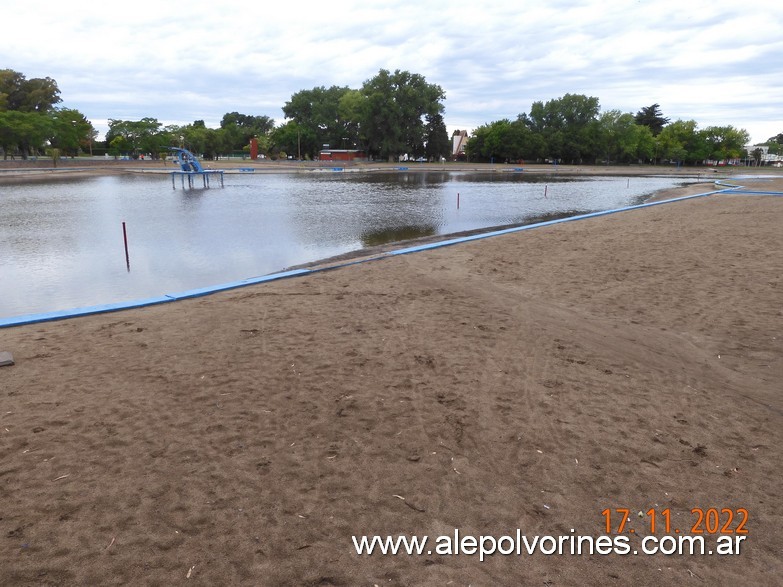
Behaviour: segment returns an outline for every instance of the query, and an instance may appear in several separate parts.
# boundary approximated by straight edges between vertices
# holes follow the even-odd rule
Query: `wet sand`
[[[134,584],[361,585],[771,585],[781,573],[781,446],[783,442],[782,198],[769,196],[718,195],[528,231],[149,308],[0,330],[0,351],[12,351],[16,365],[0,368],[0,538],[0,585]],[[624,531],[635,548],[650,528],[646,511],[670,509],[672,526],[688,534],[696,521],[692,508],[749,511],[741,554],[733,556],[496,555],[480,563],[478,555],[358,556],[351,535],[429,535],[476,535],[586,535],[606,535],[604,509],[628,508],[633,514]],[[755,183],[759,189],[783,191],[780,179]]]

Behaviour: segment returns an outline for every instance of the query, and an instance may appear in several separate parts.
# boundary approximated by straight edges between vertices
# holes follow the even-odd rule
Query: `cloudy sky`
[[[216,127],[225,112],[270,116],[281,123],[283,105],[298,90],[335,85],[357,88],[382,69],[416,72],[446,90],[445,117],[449,130],[468,128],[529,112],[532,103],[575,93],[599,98],[601,109],[633,112],[657,102],[669,119],[697,120],[699,126],[730,125],[748,130],[754,143],[783,132],[783,3],[779,0],[740,2],[733,0],[561,0],[504,2],[479,0],[401,0],[394,2],[359,0],[242,1],[200,0],[114,2],[110,0],[35,1],[0,0],[2,39],[0,65],[31,77],[53,77],[61,88],[62,105],[80,110],[103,132],[109,118],[133,120],[151,116],[166,124],[185,124],[201,118]]]

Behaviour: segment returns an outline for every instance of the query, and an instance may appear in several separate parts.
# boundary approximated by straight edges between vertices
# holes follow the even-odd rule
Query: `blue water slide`
[[[200,173],[204,171],[196,157],[193,153],[183,148],[172,147],[168,147],[168,149],[175,152],[177,159],[182,171],[187,172],[198,172]]]

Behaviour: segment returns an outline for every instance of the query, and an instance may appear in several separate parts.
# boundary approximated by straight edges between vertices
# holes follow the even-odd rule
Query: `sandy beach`
[[[271,586],[550,585],[775,585],[783,575],[780,453],[783,445],[783,198],[776,196],[721,194],[532,230],[410,255],[405,255],[154,307],[0,330],[0,351],[12,352],[16,365],[0,368],[0,585],[256,585]],[[622,534],[639,554],[546,554],[442,555],[434,552],[438,536],[548,536],[606,536],[606,509],[616,538],[621,508],[631,512]],[[655,510],[660,539],[665,510],[669,511],[672,535],[702,529],[707,548],[714,549],[718,536],[691,510],[715,508],[726,536],[743,538],[739,555],[643,555],[641,545]],[[428,536],[432,554],[358,555],[351,536]],[[783,192],[780,178],[742,182],[753,189]]]

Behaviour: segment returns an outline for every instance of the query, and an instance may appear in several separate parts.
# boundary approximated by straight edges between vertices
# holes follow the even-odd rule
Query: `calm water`
[[[225,175],[225,188],[173,190],[168,175],[113,176],[44,184],[0,185],[0,317],[131,300],[253,277],[364,247],[407,238],[528,222],[541,215],[595,211],[637,203],[646,194],[682,183],[682,178],[593,178],[568,181],[510,173],[481,174],[453,172],[323,173],[259,175],[247,174]],[[121,222],[126,222],[131,270],[126,267]]]

